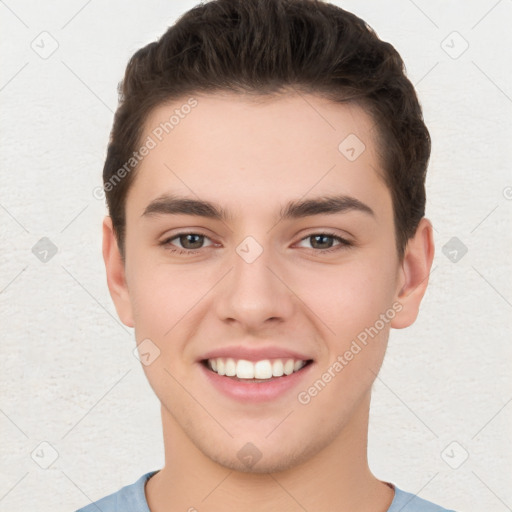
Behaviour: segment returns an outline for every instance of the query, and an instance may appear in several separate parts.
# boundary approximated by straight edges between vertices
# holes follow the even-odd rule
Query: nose
[[[270,325],[280,324],[291,318],[294,306],[293,293],[283,269],[275,257],[270,254],[270,250],[265,249],[253,261],[255,247],[245,246],[248,251],[244,252],[244,247],[242,243],[232,258],[232,268],[218,288],[215,300],[216,313],[221,320],[228,323],[237,324],[246,331],[257,331]]]

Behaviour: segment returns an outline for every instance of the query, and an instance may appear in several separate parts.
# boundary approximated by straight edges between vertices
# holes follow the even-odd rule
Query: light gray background
[[[0,0],[2,32],[0,86],[1,117],[0,262],[1,351],[2,357],[0,415],[1,442],[0,511],[70,511],[136,480],[144,472],[162,467],[163,459],[159,406],[133,353],[135,346],[132,331],[119,323],[107,289],[101,251],[101,223],[106,206],[92,194],[101,183],[101,172],[117,97],[116,86],[133,51],[159,37],[179,14],[195,5],[196,1],[66,1]],[[352,1],[335,2],[367,20],[382,38],[391,42],[403,56],[412,82],[416,84],[434,144],[428,178],[428,216],[434,223],[437,250],[430,284],[417,322],[406,330],[392,331],[388,355],[374,389],[368,458],[377,477],[457,511],[512,511],[511,460],[512,387],[510,378],[512,293],[511,278],[512,150],[512,73],[511,0],[451,1]],[[59,251],[44,263],[31,250],[42,238],[47,236]],[[457,262],[462,245],[451,247],[447,257],[441,249],[455,236],[469,251]]]

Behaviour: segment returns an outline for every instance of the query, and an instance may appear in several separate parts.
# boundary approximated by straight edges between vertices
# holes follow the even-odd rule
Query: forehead
[[[229,93],[190,96],[155,108],[146,121],[141,143],[152,147],[138,165],[134,182],[129,193],[137,198],[138,208],[144,208],[147,202],[164,193],[178,193],[209,200],[220,200],[229,207],[253,207],[260,211],[266,204],[315,195],[341,193],[355,197],[366,203],[371,202],[376,208],[389,206],[389,192],[385,186],[376,143],[376,129],[372,118],[359,106],[352,104],[339,104],[315,95],[296,94],[274,97],[252,97]]]

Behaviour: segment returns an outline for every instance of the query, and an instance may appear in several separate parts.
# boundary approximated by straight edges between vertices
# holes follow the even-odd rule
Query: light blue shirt
[[[143,475],[135,483],[125,486],[118,491],[105,497],[78,510],[75,512],[151,512],[145,497],[145,484],[148,479],[158,471],[153,471]],[[387,512],[453,512],[399,489],[393,485],[395,492],[394,498]]]

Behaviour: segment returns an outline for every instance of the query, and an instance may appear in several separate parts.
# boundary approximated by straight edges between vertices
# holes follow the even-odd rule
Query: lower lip
[[[217,389],[224,394],[233,399],[246,402],[250,401],[255,403],[274,400],[288,392],[298,385],[309,373],[313,363],[310,363],[300,370],[289,375],[270,379],[266,382],[254,382],[249,379],[245,380],[243,379],[239,380],[229,377],[221,376],[210,370],[204,364],[199,363],[200,368],[210,383]]]

